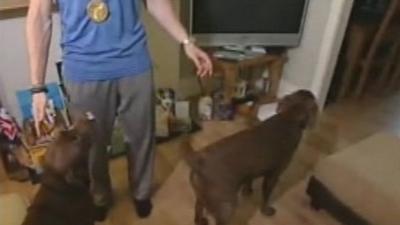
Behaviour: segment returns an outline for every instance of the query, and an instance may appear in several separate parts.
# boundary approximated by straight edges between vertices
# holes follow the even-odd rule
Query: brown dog
[[[204,151],[196,152],[187,149],[186,160],[191,168],[191,183],[196,194],[195,213],[195,224],[204,225],[208,223],[204,213],[205,209],[214,217],[218,225],[230,224],[237,202],[239,188],[244,187],[244,191],[251,192],[251,181],[256,178],[263,177],[263,204],[261,210],[265,215],[272,215],[276,212],[267,202],[280,175],[287,167],[302,137],[303,131],[306,127],[314,124],[318,112],[318,108],[314,95],[306,90],[299,90],[283,98],[278,104],[277,114],[253,127],[223,139],[207,147]],[[184,148],[191,149],[189,140]]]
[[[44,170],[41,180],[41,186],[29,209],[23,225],[93,225],[95,220],[95,210],[89,188],[89,179],[88,166],[89,150],[94,140],[92,138],[94,122],[92,118],[80,118],[75,124],[72,129],[58,131],[46,154]]]

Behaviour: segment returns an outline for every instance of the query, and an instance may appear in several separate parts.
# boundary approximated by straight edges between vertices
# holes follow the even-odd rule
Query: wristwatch
[[[182,46],[185,46],[190,44],[194,44],[195,42],[194,38],[190,37],[185,39],[181,42]]]
[[[44,85],[37,85],[33,86],[30,90],[30,91],[32,94],[43,93],[47,93],[48,91],[47,87]]]

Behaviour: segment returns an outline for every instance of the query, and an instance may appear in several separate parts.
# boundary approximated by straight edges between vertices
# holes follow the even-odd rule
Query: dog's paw
[[[195,221],[195,224],[198,225],[208,225],[209,223],[207,218],[203,217],[204,218],[201,218]]]
[[[141,218],[145,218],[149,217],[152,211],[153,205],[151,200],[150,199],[138,200],[135,199],[134,202],[135,202],[135,206],[137,215]]]
[[[102,206],[96,206],[95,211],[95,221],[99,222],[103,222],[106,219],[108,211],[108,207]]]
[[[312,200],[310,204],[313,209],[318,211],[319,210],[321,209],[321,205],[317,202],[318,201]]]
[[[270,206],[267,206],[263,207],[261,211],[262,211],[262,213],[266,216],[272,216],[276,214],[276,209]]]

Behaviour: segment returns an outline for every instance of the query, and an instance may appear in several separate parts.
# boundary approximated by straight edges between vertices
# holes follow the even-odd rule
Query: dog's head
[[[94,141],[94,128],[95,124],[94,117],[87,113],[85,116],[76,117],[72,126],[68,129],[59,128],[55,132],[54,139],[49,146],[45,159],[45,170],[48,170],[64,178],[65,182],[72,185],[82,185],[87,186],[89,182],[89,174],[88,169],[89,153]]]
[[[315,97],[313,93],[307,90],[299,90],[285,96],[278,102],[277,113],[280,114],[284,114],[289,116],[297,121],[304,127],[312,127],[315,125],[318,113],[318,106]]]

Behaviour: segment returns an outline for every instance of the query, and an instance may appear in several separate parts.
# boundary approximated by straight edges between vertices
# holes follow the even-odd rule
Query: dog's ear
[[[65,174],[68,169],[68,160],[66,156],[64,155],[68,153],[59,150],[55,143],[53,143],[49,145],[49,146],[45,156],[45,167],[50,170],[58,174]],[[54,134],[54,140],[57,141],[63,139],[67,131],[65,130],[59,129]]]
[[[278,100],[277,108],[276,111],[277,113],[281,113],[288,110],[290,108],[298,102],[294,94],[288,94],[290,95],[286,95],[282,98]]]
[[[318,112],[318,106],[315,104],[309,103],[311,104],[300,104],[292,106],[291,118],[292,117],[293,118],[301,124],[301,127],[310,129],[314,127],[316,123]]]
[[[309,91],[302,90],[296,93],[298,98],[296,101],[297,101],[304,107],[301,113],[299,114],[304,114],[303,116],[304,118],[303,123],[305,128],[313,128],[315,125],[317,120],[319,109],[315,96]]]
[[[54,132],[54,136],[53,141],[49,146],[45,158],[45,164],[47,168],[59,174],[65,175],[81,154],[85,154],[89,151],[89,147],[85,148],[92,142],[92,132],[94,124],[93,123],[94,119],[90,113],[85,116],[75,117],[76,120],[73,126],[68,129],[58,129]]]
[[[311,101],[307,109],[308,115],[307,122],[307,126],[308,128],[312,128],[315,127],[317,120],[319,112],[319,108],[316,102],[315,101]]]

